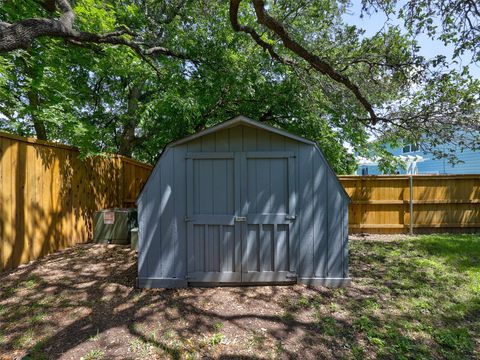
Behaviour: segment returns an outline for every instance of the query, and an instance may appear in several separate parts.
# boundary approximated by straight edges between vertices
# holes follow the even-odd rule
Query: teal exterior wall
[[[480,174],[480,152],[467,149],[462,152],[458,151],[456,155],[460,161],[459,163],[453,165],[446,159],[435,159],[433,154],[424,152],[420,150],[411,152],[403,152],[403,148],[391,149],[392,154],[396,156],[403,155],[408,155],[412,156],[419,155],[428,160],[417,163],[418,174]],[[362,175],[362,169],[367,169],[369,175],[377,175],[384,174],[379,170],[378,166],[359,166],[357,170],[357,175]],[[399,174],[407,174],[406,170],[400,168],[397,170]]]

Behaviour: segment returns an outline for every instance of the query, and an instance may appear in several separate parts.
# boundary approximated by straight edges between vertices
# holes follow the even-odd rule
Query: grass
[[[110,256],[105,257],[105,263],[91,255],[88,248],[70,255],[74,260],[77,253],[82,255],[82,275],[75,269],[72,273],[73,285],[81,278],[85,281],[81,292],[71,291],[69,286],[59,286],[54,294],[45,291],[66,281],[61,275],[71,267],[66,256],[55,283],[49,283],[40,271],[4,282],[0,302],[0,347],[12,353],[23,351],[32,359],[56,358],[62,355],[73,358],[98,359],[115,357],[136,358],[217,358],[234,354],[247,357],[279,358],[416,359],[476,359],[480,351],[480,235],[429,235],[394,241],[359,240],[350,242],[350,272],[354,283],[348,288],[334,289],[299,286],[224,288],[169,290],[139,290],[133,288],[133,281],[124,285],[114,270],[131,260],[133,271],[130,277],[135,278],[135,260],[120,256],[118,262],[112,265]],[[113,271],[92,279],[99,272],[87,273],[92,265],[104,270],[107,263]],[[112,293],[112,289],[119,294],[119,301],[106,304],[98,300]],[[121,251],[112,247],[105,250],[106,256]],[[116,343],[100,349],[100,344],[111,343],[111,339],[118,339]],[[65,337],[69,337],[70,344],[64,349]],[[64,328],[56,326],[62,322],[71,324]],[[46,273],[50,274],[56,267],[50,267]],[[127,332],[115,333],[117,328]]]
[[[384,357],[428,358],[437,357],[453,359],[473,358],[475,351],[474,347],[480,331],[480,239],[477,235],[432,235],[416,237],[410,240],[390,243],[372,242],[351,242],[352,264],[352,277],[370,278],[372,297],[364,299],[358,304],[350,301],[348,309],[353,323],[352,330],[345,331],[347,336],[359,336],[366,339],[368,351]],[[354,351],[358,354],[363,353],[364,349],[357,345]],[[360,271],[361,264],[367,265],[367,271]],[[339,302],[340,297],[336,296],[332,303]]]
[[[130,343],[130,351],[134,353],[138,356],[142,358],[147,358],[151,355],[150,352],[151,347],[149,343],[142,340],[138,338],[134,338]]]
[[[208,340],[209,345],[212,346],[216,346],[221,343],[222,339],[223,341],[223,336],[221,333],[217,332],[213,334],[212,334]]]
[[[47,360],[47,358],[44,354],[44,345],[48,338],[45,338],[35,343],[30,350],[28,355],[22,358],[24,359],[21,360]]]
[[[256,349],[260,349],[264,347],[266,340],[267,342],[267,338],[266,336],[262,331],[253,329],[250,334],[248,344]]]
[[[106,358],[105,357],[105,352],[99,349],[91,349],[93,350],[89,351],[86,355],[81,358],[81,360],[98,360]]]
[[[24,282],[21,285],[26,288],[29,289],[35,288],[38,284],[39,283],[39,279],[36,277],[31,277]]]
[[[337,324],[337,322],[334,317],[328,316],[323,317],[320,315],[317,316],[318,320],[319,330],[324,334],[328,336],[332,336],[340,335],[341,333],[341,325]]]
[[[29,346],[33,344],[34,342],[34,333],[35,333],[33,328],[30,328],[25,331],[15,340],[14,344],[14,348],[19,349],[21,349]]]

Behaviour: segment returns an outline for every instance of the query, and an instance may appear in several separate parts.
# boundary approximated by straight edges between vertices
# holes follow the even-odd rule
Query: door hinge
[[[234,219],[234,221],[239,222],[244,222],[248,219],[244,216],[235,216]]]
[[[285,218],[287,220],[294,220],[296,219],[296,215],[286,215]]]
[[[195,220],[191,218],[190,218],[187,216],[185,216],[184,219],[185,222],[190,222]]]
[[[295,273],[288,273],[286,276],[287,279],[297,279],[297,274]]]

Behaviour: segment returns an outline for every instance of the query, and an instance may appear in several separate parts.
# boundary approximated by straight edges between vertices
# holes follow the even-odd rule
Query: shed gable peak
[[[296,135],[290,133],[284,130],[279,129],[251,119],[247,117],[241,115],[196,133],[174,142],[167,146],[170,147],[177,146],[191,141],[222,130],[231,128],[242,125],[251,127],[280,135],[291,139],[297,141],[307,144],[311,145],[315,145],[315,143],[311,141]]]

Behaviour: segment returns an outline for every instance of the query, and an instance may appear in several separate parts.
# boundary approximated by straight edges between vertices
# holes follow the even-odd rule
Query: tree
[[[160,54],[177,59],[184,59],[183,55],[158,46],[149,48],[126,37],[128,26],[136,25],[144,31],[147,27],[141,13],[135,5],[122,11],[114,11],[111,3],[92,1],[77,2],[74,13],[68,2],[46,1],[42,2],[28,1],[24,3],[7,2],[0,15],[2,21],[0,42],[4,48],[17,46],[27,48],[8,52],[2,59],[3,91],[0,96],[4,105],[2,113],[10,122],[4,128],[28,135],[28,125],[33,123],[37,137],[43,139],[48,138],[75,143],[90,152],[100,144],[92,140],[99,136],[112,137],[104,134],[102,121],[111,122],[113,118],[95,117],[107,105],[114,107],[119,102],[104,91],[102,100],[98,95],[102,81],[109,78],[105,73],[112,69],[110,63],[119,63],[116,80],[123,79],[122,85],[135,74],[131,70],[140,67],[150,66],[149,76],[158,69],[145,55],[155,58]],[[132,123],[125,119],[135,117],[136,91],[130,91],[129,109],[124,116],[115,115],[116,132],[123,133],[123,137],[115,135],[116,151],[127,155],[131,153],[130,147],[138,140],[133,137]],[[53,36],[53,41],[40,31],[43,23],[63,29],[61,34]],[[75,11],[81,15],[75,23],[80,30],[73,29],[74,21],[70,21],[71,29],[67,29],[64,23],[69,16],[75,18]],[[42,17],[48,14],[55,16],[57,8],[62,11],[58,20]],[[102,141],[101,150],[111,150],[109,142]],[[174,16],[175,9],[169,7],[170,19]],[[161,21],[164,26],[171,20],[164,17]],[[144,61],[138,65],[137,55]],[[111,46],[107,47],[97,46],[106,43]],[[103,74],[101,79],[96,78],[99,73]],[[146,72],[140,73],[140,77],[145,77]],[[103,32],[98,36],[88,35]],[[27,36],[23,31],[29,29]],[[116,31],[117,26],[123,30]]]
[[[469,133],[478,129],[478,81],[465,72],[451,72],[441,58],[430,60],[419,56],[415,39],[394,26],[369,38],[362,37],[362,30],[344,23],[341,17],[349,6],[347,1],[278,0],[274,2],[230,0],[229,4],[208,0],[197,1],[167,0],[123,0],[120,5],[117,1],[79,0],[75,2],[30,0],[25,2],[7,2],[0,12],[0,49],[3,53],[0,65],[0,118],[6,120],[0,127],[24,134],[35,133],[42,138],[42,123],[47,138],[78,145],[85,154],[107,151],[120,153],[153,162],[166,143],[239,114],[249,116],[315,140],[321,144],[330,162],[339,173],[350,172],[356,165],[342,144],[349,142],[357,152],[364,154],[372,150],[367,140],[372,132],[385,141],[394,142],[401,138],[429,138],[422,144],[433,149],[436,144],[450,140],[452,128]],[[475,139],[456,139],[461,146],[475,146]],[[37,94],[37,101],[28,94],[32,91]]]
[[[480,42],[480,6],[476,0],[411,0],[407,1],[401,6],[399,0],[363,0],[363,7],[365,11],[382,11],[391,16],[397,16],[404,20],[406,28],[415,33],[427,32],[430,37],[439,39],[446,45],[452,44],[455,48],[454,55],[455,59],[467,52],[471,52],[473,62],[480,62],[480,50],[478,46]],[[433,20],[438,20],[438,24]]]
[[[321,74],[343,85],[351,91],[363,108],[356,110],[354,116],[375,134],[388,142],[394,142],[401,138],[406,138],[421,144],[428,151],[434,151],[436,156],[445,156],[436,149],[437,144],[448,142],[461,148],[480,148],[480,103],[479,99],[480,81],[470,76],[466,67],[461,73],[449,68],[445,57],[441,55],[429,60],[417,54],[418,48],[413,38],[402,36],[394,27],[367,40],[350,54],[336,52],[332,58],[324,50],[321,56],[313,50],[323,32],[305,26],[301,15],[317,13],[333,3],[329,2],[299,2],[286,0],[269,3],[268,10],[263,0],[245,1],[244,13],[254,13],[254,22],[243,26],[239,21],[242,0],[230,0],[230,20],[234,29],[248,34],[277,61],[297,67],[296,60],[280,55],[281,48],[285,48]],[[437,2],[410,0],[400,13],[411,29],[415,28],[417,32],[427,27],[431,36],[435,35],[432,16],[441,16],[443,31],[440,37],[445,43],[458,42],[455,54],[457,57],[467,49],[474,52],[474,59],[478,60],[478,48],[480,15],[477,6],[469,0],[457,0],[454,5],[446,1]],[[391,14],[398,2],[394,0],[378,1],[364,0],[364,9],[376,6]],[[359,73],[372,81],[366,83],[356,77],[355,73]],[[381,92],[389,92],[398,91],[394,97],[382,96]],[[328,42],[317,48],[324,49],[332,46],[333,42]],[[369,119],[362,118],[362,111],[369,113]],[[388,81],[388,90],[379,84]],[[309,41],[305,41],[305,30],[308,30]],[[375,46],[379,41],[384,41],[383,47]],[[375,93],[375,88],[382,90]],[[329,23],[330,29],[335,25]],[[261,37],[260,33],[269,35]]]
[[[54,16],[58,9],[60,15],[57,19],[48,17],[20,19],[12,23],[4,21],[0,22],[0,29],[1,33],[0,42],[0,52],[6,52],[23,48],[28,48],[35,39],[42,37],[51,37],[62,38],[73,44],[99,44],[122,45],[126,46],[130,48],[143,58],[147,55],[153,55],[160,54],[178,57],[183,57],[183,55],[161,46],[155,46],[147,47],[144,41],[137,40],[138,35],[126,26],[121,26],[114,30],[101,33],[77,30],[74,26],[76,15],[68,0],[45,0],[37,2],[30,0],[31,5],[40,5],[46,13]],[[127,34],[130,38],[126,37]]]
[[[145,48],[145,41],[138,39],[138,34],[142,31],[134,32],[126,25],[119,26],[116,30],[102,33],[96,33],[88,31],[82,31],[74,29],[75,13],[67,0],[46,0],[39,3],[47,12],[54,13],[58,7],[60,14],[59,19],[45,18],[39,18],[21,19],[13,23],[1,22],[0,52],[11,51],[16,49],[28,47],[35,39],[45,36],[63,38],[69,42],[81,44],[88,43],[119,45],[124,45],[129,47],[146,60],[146,56],[158,54],[179,57],[184,57],[186,55],[158,45]],[[265,9],[263,0],[253,0],[252,3],[256,13],[257,21],[269,29],[282,40],[284,46],[305,60],[314,68],[322,74],[343,85],[351,91],[370,116],[370,122],[376,123],[378,118],[371,104],[357,86],[349,77],[334,69],[332,65],[317,55],[309,51],[291,36],[282,24],[269,14]],[[238,21],[238,13],[241,0],[230,0],[230,20],[235,30],[247,32],[265,49],[277,60],[287,63],[292,62],[281,57],[273,49],[252,27],[240,25]],[[177,10],[183,6],[184,2],[177,3]],[[132,39],[127,38],[126,35],[130,36]]]

